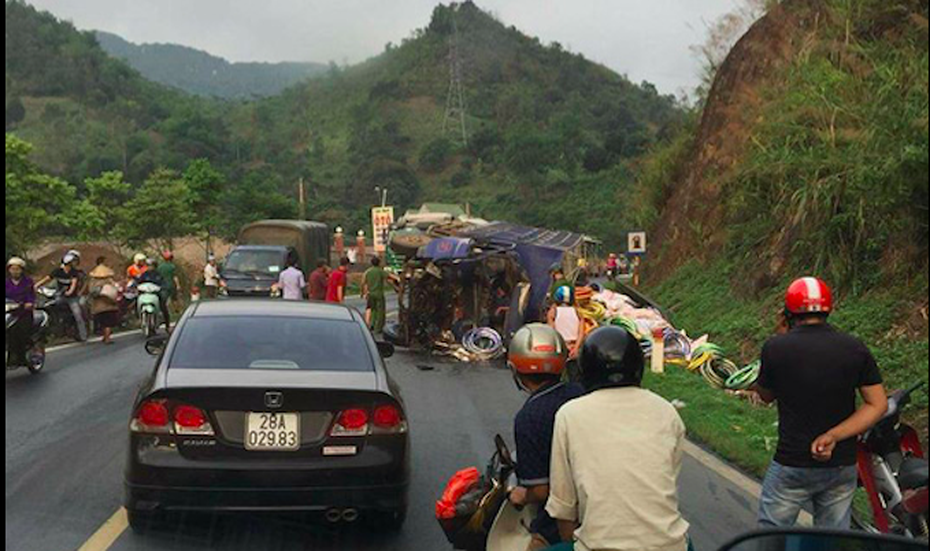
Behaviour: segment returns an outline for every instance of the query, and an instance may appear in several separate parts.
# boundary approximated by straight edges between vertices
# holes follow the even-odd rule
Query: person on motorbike
[[[7,336],[10,340],[10,366],[24,366],[27,362],[26,356],[30,333],[32,329],[33,311],[36,301],[36,296],[34,283],[25,273],[26,263],[21,257],[11,257],[7,263],[7,272],[5,296],[6,300],[15,302],[20,307],[12,314],[18,318]]]
[[[766,403],[777,401],[779,417],[779,440],[775,456],[764,480],[758,516],[760,527],[789,527],[794,525],[802,508],[809,502],[813,502],[814,524],[822,528],[849,529],[854,495],[857,485],[856,437],[865,432],[881,419],[887,411],[888,401],[876,361],[866,345],[856,338],[837,331],[827,321],[834,308],[831,289],[821,279],[806,277],[792,282],[785,296],[784,320],[787,328],[764,345],[761,355],[762,367],[755,390]],[[856,393],[861,395],[863,403],[857,410]]]
[[[52,280],[56,280],[57,291],[63,298],[69,308],[74,319],[78,334],[78,341],[83,342],[88,339],[88,331],[84,316],[81,294],[83,283],[82,277],[83,273],[76,267],[79,263],[79,258],[69,252],[63,258],[60,266],[49,275],[42,278],[35,285],[36,290]]]
[[[136,281],[145,273],[148,268],[146,255],[142,253],[136,253],[133,258],[133,263],[127,268],[126,273],[129,282]]]
[[[518,486],[510,492],[510,502],[519,507],[534,504],[544,505],[549,497],[549,478],[553,431],[556,413],[565,403],[582,395],[585,391],[579,384],[562,382],[561,378],[568,356],[568,348],[561,336],[551,327],[540,324],[530,324],[515,332],[509,348],[508,363],[518,388],[530,395],[525,404],[515,418],[514,429],[518,459],[516,469]],[[543,550],[561,541],[557,523],[542,508],[530,527],[534,539],[527,551]]]
[[[682,461],[685,427],[674,406],[656,394],[641,388],[645,362],[641,347],[636,338],[623,328],[609,326],[597,329],[588,336],[582,348],[579,361],[582,383],[588,393],[564,405],[556,414],[550,476],[550,492],[546,510],[558,523],[562,539],[568,542],[552,549],[590,551],[686,551],[690,546],[687,535],[689,526],[679,512],[677,486]]]
[[[146,267],[140,276],[138,280],[140,284],[149,283],[156,285],[160,288],[159,295],[159,303],[162,316],[164,321],[166,332],[170,334],[171,330],[171,323],[170,312],[168,308],[168,295],[166,291],[167,286],[165,281],[157,268],[157,263],[152,257],[145,260]]]

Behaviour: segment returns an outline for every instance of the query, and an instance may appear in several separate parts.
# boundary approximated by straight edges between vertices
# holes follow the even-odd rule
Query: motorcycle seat
[[[911,457],[902,462],[898,477],[900,486],[904,490],[910,490],[928,486],[928,460]]]

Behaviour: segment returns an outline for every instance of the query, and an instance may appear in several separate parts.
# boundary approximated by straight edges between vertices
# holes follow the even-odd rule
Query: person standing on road
[[[91,301],[90,310],[96,326],[102,328],[102,342],[106,345],[112,344],[112,329],[120,323],[120,310],[118,302],[118,291],[114,280],[115,272],[105,264],[106,257],[99,257],[96,261],[96,266],[89,274],[89,293]]]
[[[579,351],[585,335],[585,329],[583,321],[576,308],[573,288],[566,285],[557,289],[552,295],[552,299],[555,303],[550,309],[547,317],[548,325],[555,329],[562,337],[566,343],[570,359],[574,359]]]
[[[54,279],[57,285],[57,292],[61,294],[72,314],[78,334],[78,339],[81,343],[88,339],[87,328],[81,303],[81,276],[74,266],[76,257],[69,253],[64,256],[61,266],[55,270],[48,276],[44,277],[35,284],[35,288],[39,288]]]
[[[204,286],[204,294],[207,299],[213,299],[217,298],[218,291],[220,284],[219,272],[217,266],[217,262],[216,258],[212,253],[208,257],[208,261],[203,270]]]
[[[32,279],[25,274],[26,262],[20,257],[11,257],[7,263],[7,274],[5,290],[5,299],[16,303],[20,307],[13,314],[17,319],[16,323],[12,326],[8,334],[10,355],[9,364],[13,366],[22,366],[27,364],[27,345],[33,326],[33,313],[36,301],[36,287]]]
[[[388,283],[394,284],[391,274],[382,268],[380,257],[375,256],[371,260],[371,267],[364,273],[363,282],[362,297],[367,299],[366,322],[375,335],[383,333],[386,320],[386,300],[385,291]]]
[[[509,349],[508,363],[518,387],[530,395],[525,404],[515,418],[514,429],[518,461],[516,471],[518,486],[510,492],[509,499],[517,508],[531,504],[545,505],[549,497],[550,465],[554,425],[557,411],[566,403],[583,395],[584,389],[576,383],[562,383],[561,377],[566,365],[568,350],[564,341],[555,330],[543,324],[530,324],[515,332]],[[545,549],[562,541],[556,521],[542,508],[530,527],[534,539],[526,551],[535,551]]]
[[[165,283],[165,292],[167,297],[169,308],[177,302],[181,288],[177,266],[174,261],[173,251],[167,250],[162,253],[163,260],[158,266],[158,271]]]
[[[324,260],[320,260],[315,271],[311,273],[308,286],[308,293],[311,300],[318,301],[325,301],[326,299],[329,276],[329,268]]]
[[[288,259],[288,266],[279,276],[277,286],[282,290],[282,297],[284,300],[297,301],[303,299],[303,290],[306,288],[307,284],[304,274],[299,268],[299,260],[293,256]]]
[[[854,337],[841,333],[826,322],[833,310],[832,290],[821,280],[807,276],[792,283],[785,297],[785,319],[788,331],[767,341],[762,351],[762,367],[756,389],[761,399],[768,403],[777,401],[779,417],[779,441],[775,457],[764,480],[759,512],[759,524],[763,527],[789,527],[794,525],[802,508],[810,501],[814,507],[814,524],[819,527],[845,530],[850,528],[854,493],[857,487],[856,438],[877,423],[887,411],[888,401],[876,362],[867,346]],[[863,405],[856,409],[856,391],[862,396]]]
[[[623,328],[608,326],[596,330],[589,335],[582,348],[579,364],[582,382],[588,394],[565,404],[556,415],[550,477],[550,493],[545,510],[557,521],[562,540],[568,542],[553,549],[637,551],[686,551],[690,546],[687,535],[689,526],[679,512],[677,486],[682,462],[685,427],[674,406],[655,394],[640,387],[645,363],[639,341]]]
[[[349,258],[342,258],[340,262],[340,267],[330,275],[328,283],[326,301],[333,303],[343,303],[345,299],[345,293],[348,280],[349,262]]]

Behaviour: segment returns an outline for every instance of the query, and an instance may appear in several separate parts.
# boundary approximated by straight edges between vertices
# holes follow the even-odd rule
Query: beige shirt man
[[[560,409],[556,417],[550,477],[550,495],[546,509],[563,527],[568,523],[579,526],[574,533],[575,551],[686,551],[688,524],[681,516],[678,508],[677,481],[681,466],[685,428],[675,408],[661,397],[638,387],[601,389],[568,403]]]

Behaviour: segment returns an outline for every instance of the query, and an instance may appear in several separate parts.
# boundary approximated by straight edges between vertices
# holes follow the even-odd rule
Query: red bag
[[[475,489],[479,482],[480,478],[480,473],[477,468],[474,467],[457,472],[450,480],[441,498],[436,504],[436,518],[440,520],[451,520],[457,516],[457,512],[456,508],[462,497]]]

